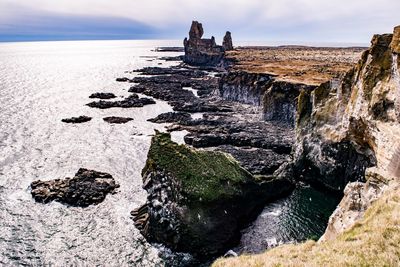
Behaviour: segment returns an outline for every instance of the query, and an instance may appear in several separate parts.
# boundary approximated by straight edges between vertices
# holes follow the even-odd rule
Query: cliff
[[[244,72],[246,71],[231,71],[221,76],[219,84],[219,93],[222,98],[226,100],[234,101],[259,107],[262,114],[262,118],[266,121],[271,121],[289,126],[294,128],[296,114],[297,98],[302,90],[310,91],[315,88],[315,86],[298,83],[294,83],[281,81],[271,74]]]
[[[225,253],[227,249],[237,244],[240,238],[240,229],[256,217],[266,202],[290,192],[294,187],[287,179],[273,178],[258,180],[247,171],[241,167],[235,159],[229,155],[221,152],[197,150],[172,142],[170,134],[164,133],[156,133],[152,140],[146,164],[142,172],[144,187],[148,194],[147,201],[145,205],[132,212],[135,224],[149,242],[161,243],[177,252],[187,252],[201,260]]]
[[[283,166],[281,174],[294,173],[297,179],[317,183],[333,190],[344,190],[344,197],[331,217],[325,234],[318,243],[310,241],[299,245],[287,245],[268,251],[260,256],[245,256],[235,259],[218,261],[214,266],[266,266],[287,265],[304,266],[383,265],[394,266],[399,264],[399,251],[398,244],[400,237],[398,229],[400,209],[399,197],[400,151],[400,84],[399,61],[400,27],[396,27],[393,34],[374,35],[369,50],[364,52],[358,64],[344,75],[341,80],[325,83],[312,91],[302,91],[299,95],[296,126],[297,144],[293,166]]]

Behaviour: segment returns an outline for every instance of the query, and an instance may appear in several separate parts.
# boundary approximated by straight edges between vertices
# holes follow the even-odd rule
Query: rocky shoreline
[[[310,83],[308,74],[301,79],[293,80],[281,73],[257,72],[240,69],[240,61],[232,58],[233,49],[231,33],[227,32],[222,46],[216,45],[214,37],[202,40],[203,30],[201,23],[193,22],[188,39],[184,40],[185,52],[182,63],[169,68],[149,67],[132,71],[134,78],[120,77],[116,81],[128,84],[130,95],[120,100],[110,100],[117,96],[109,93],[96,93],[89,97],[102,99],[86,105],[92,108],[136,108],[154,104],[159,100],[165,101],[175,110],[148,120],[154,123],[168,123],[165,133],[156,132],[152,140],[146,164],[142,171],[143,187],[147,192],[146,204],[132,211],[133,223],[150,243],[160,243],[176,252],[190,253],[197,261],[206,262],[224,254],[239,242],[241,230],[255,219],[267,202],[289,194],[299,181],[317,185],[324,189],[346,194],[343,202],[333,216],[323,239],[332,238],[352,224],[383,190],[379,183],[387,178],[381,171],[399,173],[398,166],[393,161],[397,152],[389,148],[391,143],[398,143],[399,119],[398,95],[399,29],[392,35],[374,36],[371,48],[364,52],[358,65],[339,77],[339,66],[332,75],[337,79],[317,85],[313,79]],[[41,203],[56,200],[69,205],[84,207],[101,202],[118,187],[111,175],[88,170],[80,169],[74,178],[44,182],[38,181],[31,184],[33,198]],[[179,145],[171,141],[171,132],[188,131],[184,138],[185,145]],[[376,187],[380,187],[356,208],[348,203],[358,201],[356,197]],[[104,122],[120,124],[132,121],[129,117],[105,117]],[[82,116],[63,120],[68,123],[82,123],[92,118]],[[343,219],[347,214],[346,209],[358,210],[349,222]],[[346,58],[343,66],[347,69],[352,60]]]

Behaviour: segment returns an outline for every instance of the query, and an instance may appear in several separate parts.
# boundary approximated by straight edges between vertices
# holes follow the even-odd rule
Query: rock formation
[[[86,122],[91,121],[92,118],[87,116],[80,116],[78,117],[74,117],[63,119],[62,118],[62,122],[67,123],[82,123]]]
[[[156,133],[152,140],[146,164],[142,172],[144,187],[148,193],[147,201],[145,205],[132,212],[135,224],[144,236],[151,242],[162,243],[176,251],[188,252],[198,258],[206,259],[211,256],[224,253],[230,247],[239,241],[241,227],[252,220],[267,201],[289,192],[292,188],[292,184],[286,179],[275,179],[257,180],[231,157],[226,154],[218,152],[195,150],[183,145],[179,145],[171,141],[169,133]]]
[[[126,117],[122,117],[110,116],[112,117],[107,117],[103,118],[104,121],[109,123],[112,124],[124,124],[128,122],[133,120],[133,118]]]
[[[93,204],[101,203],[109,193],[114,193],[119,186],[110,174],[81,168],[78,171],[73,178],[58,179],[46,181],[42,181],[40,180],[32,182],[31,187],[31,193],[34,199],[39,202],[47,203],[53,200],[73,206],[86,207]]]
[[[224,47],[225,51],[229,51],[234,49],[233,46],[232,38],[231,36],[231,32],[229,31],[227,31],[223,39],[223,49]]]
[[[276,80],[273,75],[260,73],[252,73],[241,71],[231,71],[221,76],[219,84],[219,93],[222,98],[231,101],[235,101],[260,107],[262,110],[264,120],[276,122],[294,127],[295,123],[297,100],[301,90],[310,91],[316,87],[313,86]]]
[[[398,117],[400,89],[398,50],[399,34],[400,27],[396,27],[394,35],[390,34],[374,35],[371,47],[365,52],[357,65],[345,75],[339,83],[325,83],[312,92],[303,92],[299,98],[297,127],[296,170],[298,176],[306,177],[312,181],[316,181],[332,189],[343,190],[345,185],[349,182],[357,182],[347,185],[344,198],[331,219],[324,239],[329,239],[353,225],[356,220],[360,218],[373,201],[380,196],[389,183],[397,175],[398,163],[393,161],[399,158],[400,130],[400,122]]]
[[[184,41],[184,49],[185,51],[184,62],[191,65],[206,66],[212,66],[216,65],[220,63],[224,56],[226,46],[229,50],[233,49],[232,40],[229,32],[228,31],[224,39],[224,46],[217,45],[213,36],[209,39],[202,38],[204,33],[203,29],[202,24],[196,21],[193,21],[190,30],[189,35],[189,39],[185,38]]]

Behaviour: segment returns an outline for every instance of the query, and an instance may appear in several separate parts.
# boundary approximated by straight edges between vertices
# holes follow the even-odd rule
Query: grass
[[[157,132],[155,136],[153,137],[146,164],[142,172],[143,176],[147,173],[157,169],[165,171],[175,177],[181,185],[182,193],[190,199],[197,201],[211,202],[216,200],[227,199],[235,195],[240,194],[240,185],[249,180],[253,179],[250,173],[243,169],[234,158],[227,154],[219,152],[196,150],[192,149],[185,145],[179,145],[171,141],[171,134]]]
[[[318,243],[311,240],[301,244],[294,244],[286,245],[272,249],[260,255],[247,255],[234,258],[217,260],[212,267],[238,266],[316,266],[400,266],[400,188],[389,190],[367,210],[362,220],[354,225],[352,228],[338,236],[336,239]]]

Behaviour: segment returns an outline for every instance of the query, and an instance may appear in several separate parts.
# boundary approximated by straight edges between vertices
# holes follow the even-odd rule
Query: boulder
[[[52,201],[56,201],[73,206],[86,207],[93,204],[99,204],[105,199],[107,194],[111,193],[115,193],[115,191],[119,186],[110,174],[82,168],[80,168],[73,178],[58,179],[46,181],[37,180],[31,183],[31,193],[34,199],[38,202],[47,203]]]

